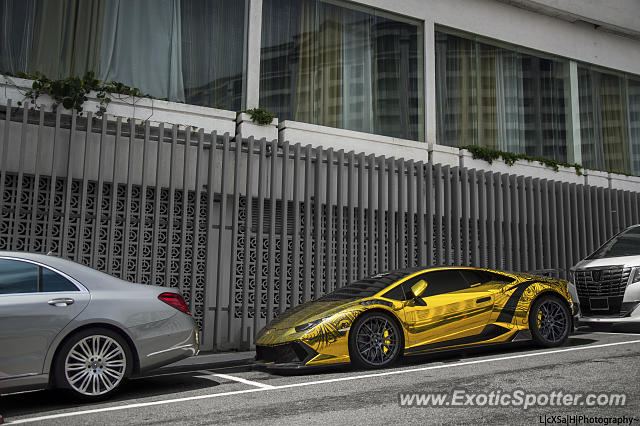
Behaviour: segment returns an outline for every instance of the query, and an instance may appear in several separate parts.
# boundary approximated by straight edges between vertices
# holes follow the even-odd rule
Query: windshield
[[[586,259],[598,259],[616,257],[640,255],[640,226],[634,226],[617,235],[607,242]]]
[[[339,288],[318,300],[330,301],[331,300],[337,300],[358,299],[372,296],[411,273],[420,269],[407,269],[381,273],[355,282]]]

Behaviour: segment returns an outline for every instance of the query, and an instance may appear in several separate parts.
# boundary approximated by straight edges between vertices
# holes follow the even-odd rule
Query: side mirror
[[[426,281],[424,280],[420,280],[411,287],[411,291],[414,298],[414,299],[418,298],[423,294],[426,289],[428,285]]]

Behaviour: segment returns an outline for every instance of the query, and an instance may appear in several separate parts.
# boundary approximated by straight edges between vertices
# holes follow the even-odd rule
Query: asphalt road
[[[367,371],[344,368],[291,376],[282,376],[240,367],[218,370],[203,370],[140,378],[129,382],[116,397],[101,403],[78,405],[61,392],[43,391],[0,396],[0,412],[8,423],[25,423],[66,425],[146,424],[277,424],[281,425],[320,424],[324,425],[341,424],[551,424],[564,421],[570,424],[616,424],[609,417],[617,419],[626,415],[626,424],[640,425],[640,329],[621,332],[595,332],[580,330],[563,347],[543,350],[526,343],[509,344],[405,359],[392,369]],[[525,410],[520,406],[482,406],[481,394],[512,395],[518,388],[524,393],[568,392],[586,394],[614,393],[626,395],[626,406],[534,406]],[[472,396],[475,406],[401,407],[399,393],[436,392],[451,395],[453,391],[465,389]],[[589,417],[586,422],[579,422],[573,415]],[[465,397],[457,402],[470,403]]]

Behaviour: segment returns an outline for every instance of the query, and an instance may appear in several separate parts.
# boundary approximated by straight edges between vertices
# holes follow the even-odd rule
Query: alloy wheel
[[[381,316],[373,316],[362,323],[358,331],[356,342],[358,351],[361,357],[369,363],[373,365],[383,365],[393,358],[398,350],[399,337],[394,327],[389,320]]]
[[[547,299],[538,307],[537,316],[537,326],[541,336],[549,342],[554,343],[563,339],[566,334],[567,328],[569,325],[565,310],[560,306],[560,302],[553,299]]]
[[[80,340],[70,349],[65,360],[64,371],[68,384],[78,393],[88,396],[96,396],[105,394],[116,388],[124,378],[127,366],[125,351],[117,341],[110,337],[102,335],[91,335]]]

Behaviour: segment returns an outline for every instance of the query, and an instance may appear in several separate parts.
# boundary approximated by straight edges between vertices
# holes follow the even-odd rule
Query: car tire
[[[556,347],[565,343],[570,333],[572,318],[569,310],[565,302],[558,297],[551,295],[543,295],[535,300],[531,307],[529,314],[529,327],[531,331],[534,342],[539,346],[544,347]]]
[[[54,376],[57,387],[68,390],[77,398],[88,401],[100,400],[108,397],[117,391],[133,370],[133,355],[128,343],[119,333],[109,329],[96,327],[83,330],[71,336],[61,347],[56,358]]]
[[[349,337],[349,351],[352,364],[358,367],[370,369],[390,367],[396,361],[402,352],[404,339],[400,328],[396,321],[388,314],[377,311],[365,313],[358,317],[354,322],[350,328]]]

